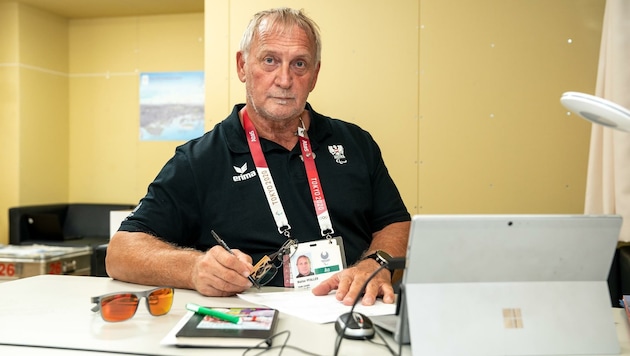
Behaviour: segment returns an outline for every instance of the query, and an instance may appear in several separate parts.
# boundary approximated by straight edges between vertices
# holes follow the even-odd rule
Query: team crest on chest
[[[328,148],[329,151],[333,157],[335,161],[339,164],[343,164],[347,163],[347,159],[346,159],[344,151],[344,147],[341,145],[329,145]]]

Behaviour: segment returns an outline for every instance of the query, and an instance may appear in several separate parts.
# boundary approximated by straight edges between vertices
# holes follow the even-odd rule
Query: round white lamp
[[[627,132],[630,132],[630,110],[605,99],[595,96],[578,92],[564,92],[560,100],[563,106],[587,120],[603,126]]]

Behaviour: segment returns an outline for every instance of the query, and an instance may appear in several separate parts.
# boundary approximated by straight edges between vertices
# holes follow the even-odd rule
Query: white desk
[[[242,355],[245,349],[186,349],[159,345],[161,341],[186,312],[184,304],[191,302],[203,305],[224,306],[246,306],[250,304],[236,297],[228,298],[215,298],[203,297],[195,291],[176,289],[173,306],[167,315],[156,317],[149,315],[143,299],[133,319],[118,323],[109,323],[102,320],[99,314],[91,311],[90,297],[112,292],[145,290],[151,287],[121,282],[102,277],[43,275],[13,281],[0,284],[0,355],[22,354],[35,355],[84,355],[87,349],[127,354],[182,355]],[[281,313],[277,331],[290,330],[291,335],[287,344],[295,346],[319,355],[332,355],[337,334],[333,324],[317,324]],[[370,342],[344,339],[338,355],[385,355],[390,353],[383,347]],[[306,355],[291,349],[285,349],[281,355]],[[404,346],[402,355],[410,355],[409,346]],[[386,339],[397,352],[398,348],[391,338]],[[277,355],[279,350],[269,351],[264,355]],[[285,339],[282,335],[273,345],[278,345]],[[382,342],[376,336],[374,342]]]
[[[189,301],[204,305],[227,306],[246,306],[250,304],[236,297],[228,298],[208,298],[189,290],[176,290],[173,307],[169,314],[156,318],[149,314],[143,301],[133,319],[118,323],[109,323],[102,320],[98,313],[91,312],[90,297],[112,292],[145,290],[151,287],[120,282],[101,277],[42,275],[8,282],[0,283],[0,355],[26,354],[33,355],[85,355],[87,350],[110,351],[118,354],[169,355],[242,355],[244,349],[183,349],[159,345],[162,339],[186,312],[184,305]],[[336,336],[333,324],[316,324],[281,313],[278,331],[291,330],[289,344],[319,355],[333,355]],[[338,355],[389,355],[388,350],[371,342],[344,339]],[[630,356],[630,327],[624,311],[620,309],[612,309],[621,346],[621,355]],[[306,355],[291,349],[285,349],[282,355]],[[411,355],[409,346],[404,346],[403,355]],[[395,343],[388,336],[387,341],[397,350]],[[278,349],[264,354],[277,355]],[[374,341],[381,342],[377,336]]]

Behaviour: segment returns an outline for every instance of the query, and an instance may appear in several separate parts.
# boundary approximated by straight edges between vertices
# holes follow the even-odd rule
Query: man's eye
[[[295,64],[296,67],[299,68],[306,68],[307,65],[305,61],[297,61]]]
[[[274,63],[274,59],[270,57],[265,57],[267,58],[263,58],[265,59],[263,60],[265,64],[272,64]]]

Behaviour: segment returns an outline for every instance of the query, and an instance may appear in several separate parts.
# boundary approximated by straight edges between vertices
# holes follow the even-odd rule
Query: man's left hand
[[[379,266],[375,261],[370,259],[361,261],[352,267],[339,272],[312,289],[313,294],[320,296],[329,294],[332,290],[336,290],[336,299],[343,302],[344,305],[352,305],[359,294],[365,282],[369,277]],[[383,269],[373,278],[365,288],[365,292],[361,300],[362,305],[373,305],[378,297],[382,297],[384,303],[392,304],[396,301],[391,281],[391,271]]]

